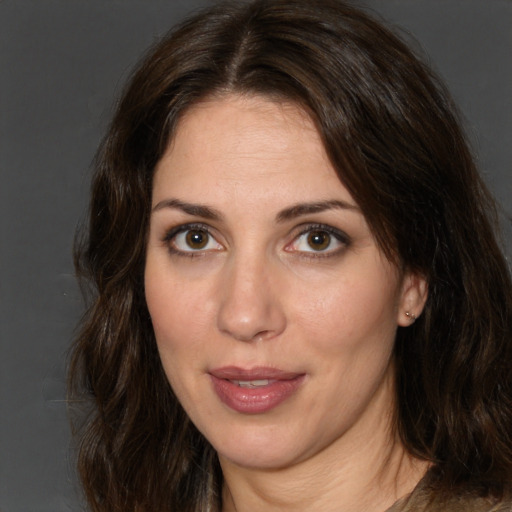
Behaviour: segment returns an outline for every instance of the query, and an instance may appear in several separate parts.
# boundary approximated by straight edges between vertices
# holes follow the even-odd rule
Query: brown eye
[[[292,240],[293,241],[284,248],[288,252],[294,252],[317,257],[323,257],[334,256],[342,254],[344,248],[348,247],[351,243],[350,237],[342,231],[331,226],[314,225],[308,227],[306,226],[302,232]]]
[[[325,231],[315,230],[317,231],[312,231],[308,234],[307,238],[307,242],[310,247],[315,251],[321,251],[326,249],[330,245],[331,241],[331,235]]]
[[[186,244],[192,249],[199,250],[205,248],[208,243],[209,239],[209,235],[206,231],[200,230],[190,230],[186,232],[185,239]]]
[[[183,255],[189,255],[189,256],[222,251],[225,247],[218,242],[207,226],[203,227],[200,225],[182,225],[174,228],[167,233],[164,240],[169,249],[172,254]]]

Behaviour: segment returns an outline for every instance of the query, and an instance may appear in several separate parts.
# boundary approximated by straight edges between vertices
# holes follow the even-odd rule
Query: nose
[[[228,264],[222,279],[217,323],[220,331],[236,340],[246,342],[269,339],[276,337],[283,332],[286,326],[286,317],[282,302],[282,294],[279,289],[279,281],[276,277],[277,269],[273,268],[271,263],[262,258],[260,259],[252,258],[248,261],[241,262],[233,260]]]

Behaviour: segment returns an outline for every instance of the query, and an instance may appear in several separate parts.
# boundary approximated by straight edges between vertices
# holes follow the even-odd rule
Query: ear
[[[398,315],[397,322],[399,326],[406,327],[411,325],[421,314],[425,305],[428,295],[428,285],[426,279],[419,274],[407,272],[404,276],[402,284],[400,300],[397,315]]]

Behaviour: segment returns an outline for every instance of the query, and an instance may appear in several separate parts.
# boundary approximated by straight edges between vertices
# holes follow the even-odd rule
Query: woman
[[[476,170],[448,94],[431,74],[394,35],[360,11],[335,0],[258,0],[214,7],[186,21],[150,51],[128,85],[98,156],[93,184],[89,230],[77,251],[77,270],[93,284],[94,294],[75,347],[69,374],[75,395],[88,397],[93,409],[80,437],[79,468],[87,498],[93,511],[259,511],[510,510],[512,398],[511,376],[512,288],[509,270],[494,236],[494,206]]]

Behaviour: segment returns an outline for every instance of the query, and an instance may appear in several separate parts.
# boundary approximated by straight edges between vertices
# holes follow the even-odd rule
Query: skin
[[[415,486],[427,468],[407,454],[393,432],[395,402],[392,350],[397,326],[409,326],[412,320],[405,313],[420,314],[426,298],[426,284],[419,276],[399,272],[381,253],[360,210],[332,168],[313,123],[297,106],[257,97],[225,96],[200,103],[183,115],[174,138],[156,168],[145,274],[146,297],[163,366],[173,389],[195,425],[217,450],[225,479],[223,511],[382,511]],[[228,365],[249,369],[264,366],[305,375],[296,392],[272,410],[259,414],[241,414],[223,403],[213,389],[210,370]],[[329,201],[323,211],[307,212],[293,206]],[[207,212],[183,204],[209,207]]]

